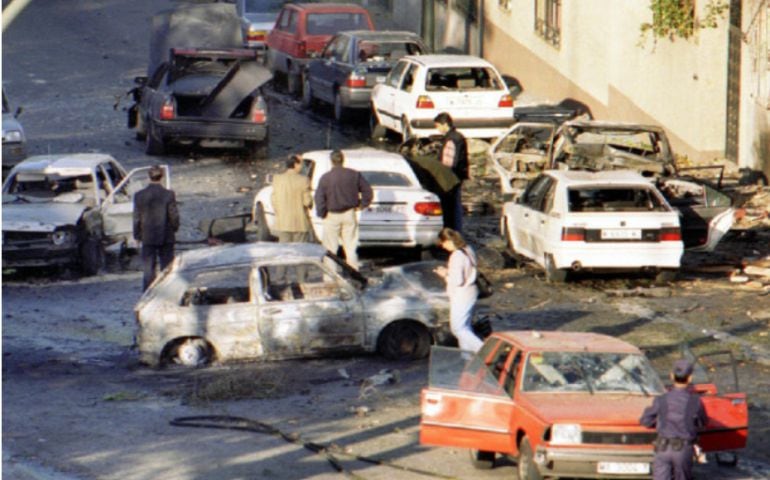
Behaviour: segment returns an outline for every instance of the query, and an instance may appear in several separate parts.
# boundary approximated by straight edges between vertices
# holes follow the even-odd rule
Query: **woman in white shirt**
[[[438,239],[439,246],[450,253],[447,267],[439,267],[435,270],[437,274],[445,279],[447,286],[447,291],[450,301],[450,327],[452,332],[458,340],[460,349],[476,352],[483,343],[473,332],[471,325],[475,303],[478,295],[476,284],[477,273],[475,253],[458,232],[449,228],[444,228],[439,232]]]

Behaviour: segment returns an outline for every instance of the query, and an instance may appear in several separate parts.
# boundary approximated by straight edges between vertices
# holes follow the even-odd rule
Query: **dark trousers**
[[[457,186],[448,192],[439,195],[442,211],[443,227],[450,228],[458,232],[462,232],[462,220],[463,212],[461,198],[461,186],[459,183]]]
[[[676,451],[669,447],[664,451],[658,452],[655,455],[653,465],[653,480],[692,480],[693,452],[693,447],[690,445],[686,445],[681,450]]]
[[[174,259],[174,243],[169,243],[161,245],[148,245],[142,244],[141,257],[143,268],[143,291],[147,289],[154,279],[156,275],[156,266],[162,271]]]

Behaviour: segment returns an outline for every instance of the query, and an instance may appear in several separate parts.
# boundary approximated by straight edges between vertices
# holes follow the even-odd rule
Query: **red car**
[[[355,4],[329,3],[290,3],[284,5],[273,28],[268,35],[266,62],[273,74],[286,76],[287,88],[291,94],[301,93],[302,83],[302,73],[309,60],[321,52],[333,35],[346,30],[374,30],[374,25],[367,10]]]
[[[512,331],[492,334],[477,354],[435,346],[431,354],[430,386],[422,391],[420,440],[422,444],[469,448],[474,465],[479,468],[492,468],[496,454],[516,456],[520,480],[540,479],[544,477],[599,478],[650,478],[655,432],[638,424],[642,411],[665,390],[660,378],[642,352],[632,345],[616,338],[595,333]],[[705,452],[735,451],[745,447],[748,430],[748,411],[745,393],[720,394],[714,384],[694,384],[693,389],[700,394],[710,421],[697,442]]]

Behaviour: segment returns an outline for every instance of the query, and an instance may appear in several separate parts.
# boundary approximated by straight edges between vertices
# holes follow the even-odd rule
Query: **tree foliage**
[[[650,9],[652,13],[652,22],[646,22],[641,25],[642,40],[650,33],[656,39],[667,38],[672,41],[677,38],[688,39],[692,37],[698,29],[707,28],[715,28],[729,7],[727,0],[709,0],[704,7],[704,14],[700,18],[695,11],[695,0],[650,0]]]

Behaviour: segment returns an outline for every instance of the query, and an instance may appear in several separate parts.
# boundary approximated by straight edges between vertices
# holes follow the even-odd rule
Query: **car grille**
[[[648,445],[652,443],[656,436],[655,432],[604,432],[584,432],[582,434],[582,442],[588,444],[602,444],[625,445]]]
[[[3,242],[4,246],[29,246],[45,244],[51,244],[50,235],[48,232],[42,232],[6,231],[3,234]]]

